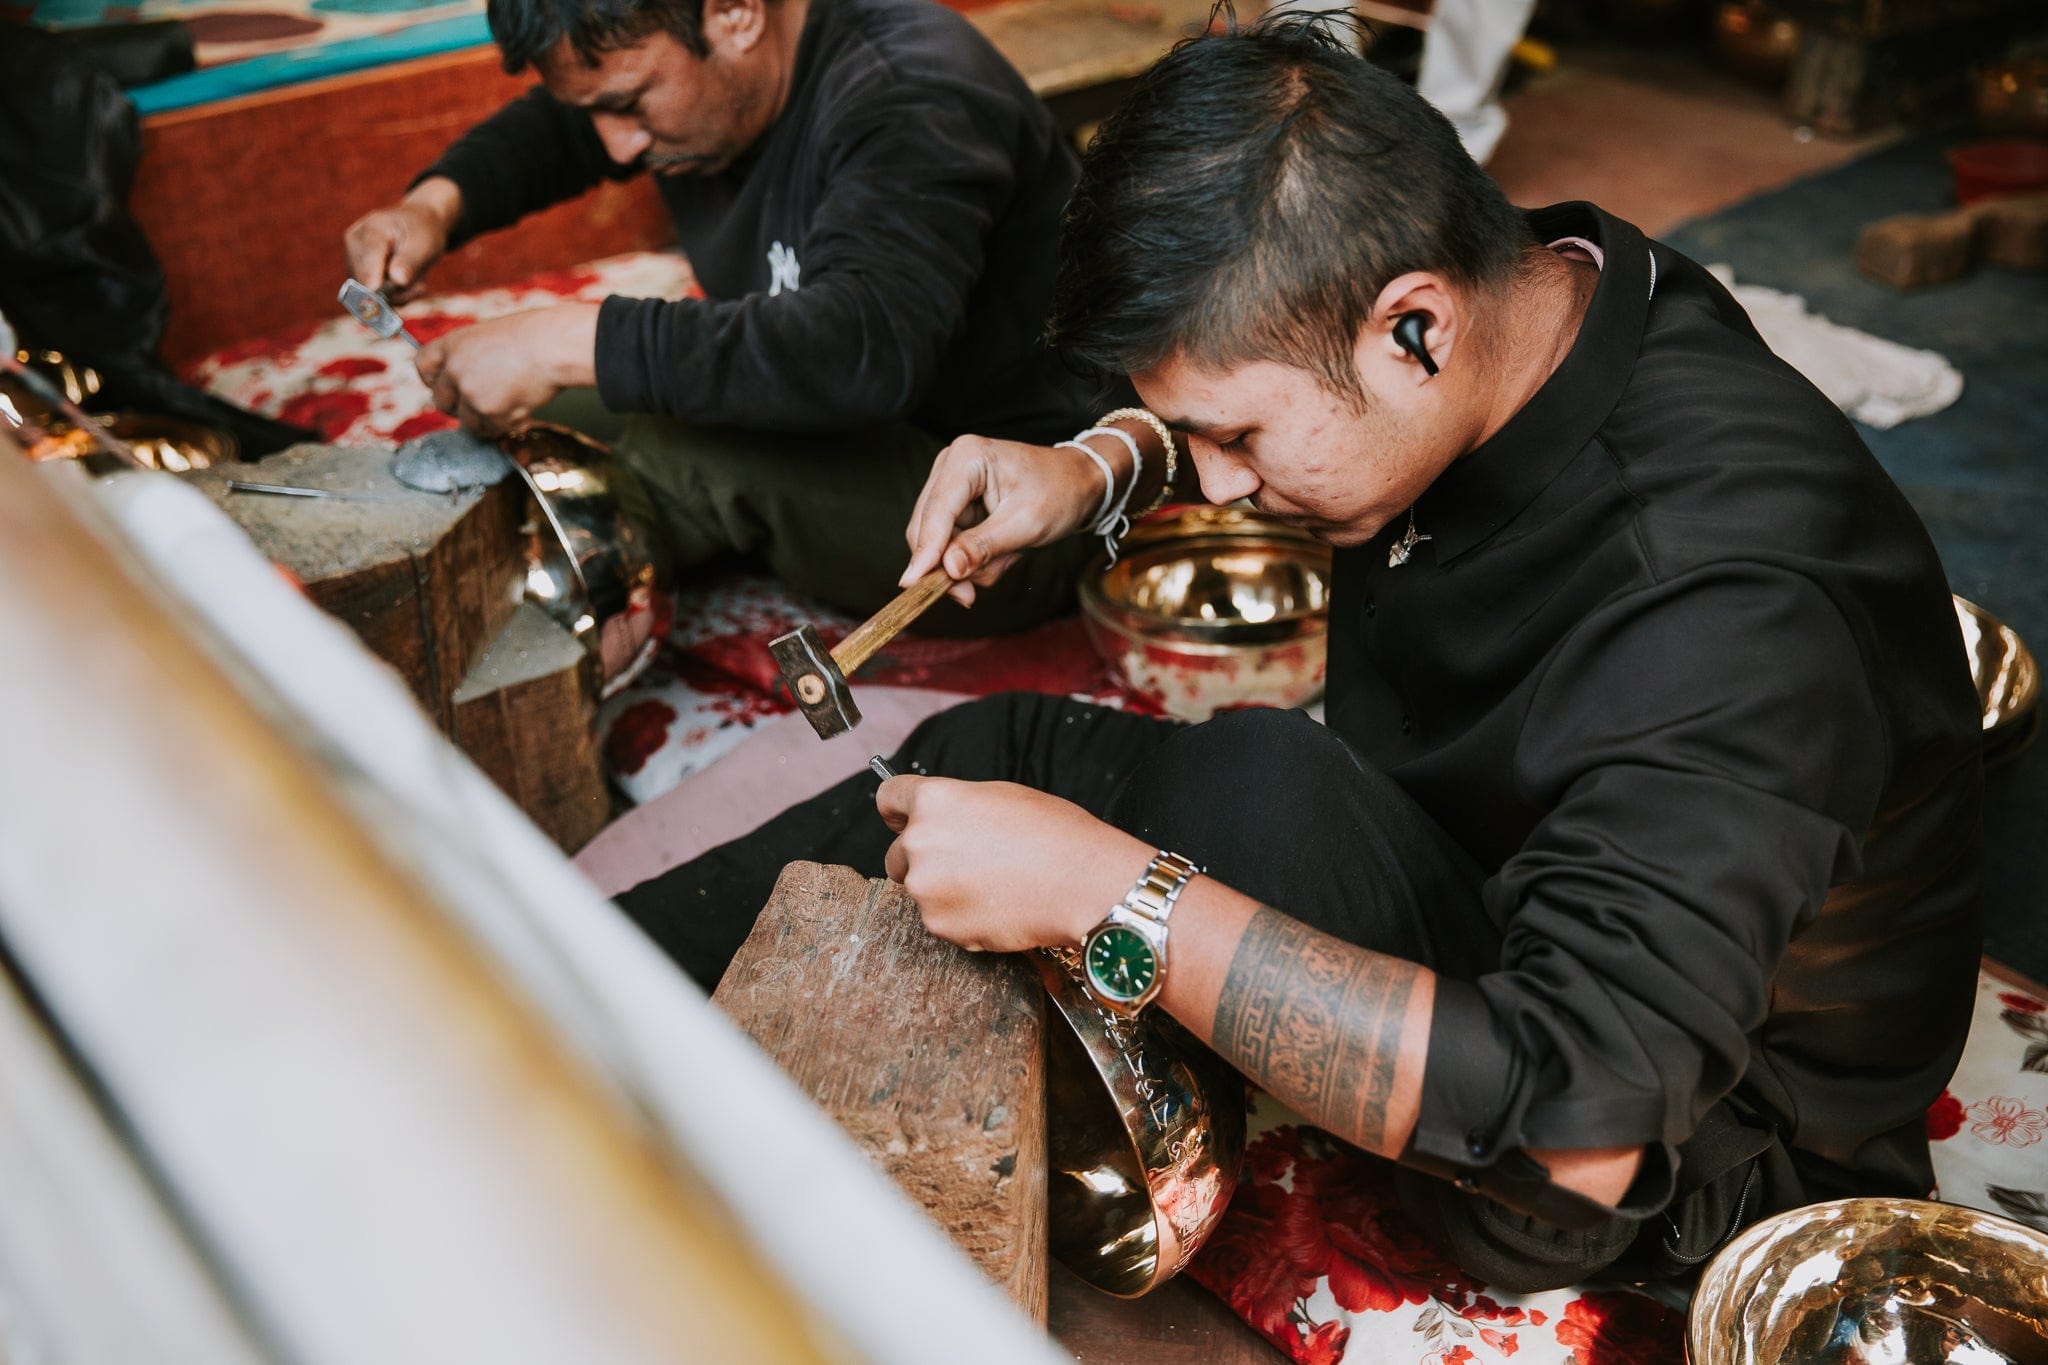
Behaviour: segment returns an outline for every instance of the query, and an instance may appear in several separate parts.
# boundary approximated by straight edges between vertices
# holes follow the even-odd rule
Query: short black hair
[[[700,58],[709,52],[703,33],[703,0],[487,0],[487,20],[507,73],[516,73],[537,63],[565,37],[584,63],[595,65],[603,54],[632,45],[659,31],[670,34]]]
[[[1355,54],[1341,39],[1345,13],[1278,12],[1240,29],[1224,4],[1207,35],[1185,40],[1147,72],[1090,143],[1064,222],[1047,339],[1084,373],[1140,372],[1177,355],[1215,367],[1272,359],[1310,370],[1337,393],[1360,397],[1352,358],[1357,336],[1384,285],[1406,271],[1432,271],[1472,287],[1505,285],[1533,236],[1525,220],[1465,151],[1448,120],[1398,79]]]

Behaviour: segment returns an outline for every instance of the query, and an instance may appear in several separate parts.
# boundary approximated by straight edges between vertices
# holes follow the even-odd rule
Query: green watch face
[[[1111,924],[1095,931],[1087,942],[1084,966],[1091,985],[1102,995],[1118,1002],[1135,1001],[1151,988],[1158,972],[1158,958],[1150,942],[1138,932],[1122,925]]]

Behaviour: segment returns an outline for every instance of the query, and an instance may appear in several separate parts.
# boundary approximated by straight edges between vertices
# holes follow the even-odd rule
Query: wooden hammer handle
[[[847,635],[830,653],[844,677],[850,678],[866,661],[910,625],[942,596],[954,582],[942,567],[933,570],[899,595]]]

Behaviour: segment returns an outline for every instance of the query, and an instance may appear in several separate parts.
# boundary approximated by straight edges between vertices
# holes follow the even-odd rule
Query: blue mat
[[[1942,555],[1953,589],[2007,621],[2042,660],[2048,660],[2048,276],[1984,269],[1954,284],[1902,294],[1860,277],[1853,265],[1854,242],[1864,224],[1897,213],[1941,210],[1953,206],[1945,150],[1953,138],[1926,135],[1666,233],[1666,240],[1701,263],[1728,263],[1738,280],[1802,294],[1816,313],[1884,338],[1942,353],[1963,372],[1966,387],[1957,403],[1939,414],[1862,435],[1922,515]],[[2036,980],[2048,979],[2048,737],[1987,777],[1986,952]]]
[[[485,16],[479,12],[418,24],[395,31],[248,58],[175,76],[130,90],[129,96],[141,114],[158,113],[483,44],[491,40]]]

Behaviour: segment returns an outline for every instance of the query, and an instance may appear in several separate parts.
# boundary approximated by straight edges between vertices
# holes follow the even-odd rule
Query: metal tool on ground
[[[410,497],[290,485],[286,485],[230,480],[226,485],[229,490],[236,493],[360,502],[401,503],[411,501]]]
[[[349,278],[339,291],[338,300],[347,311],[381,339],[401,338],[417,351],[423,344],[406,326],[401,316],[384,296],[355,279]]]
[[[812,626],[807,624],[770,641],[770,650],[795,701],[820,737],[828,739],[852,729],[862,720],[847,683],[851,675],[941,598],[953,582],[943,568],[935,569],[904,591],[828,651]]]

